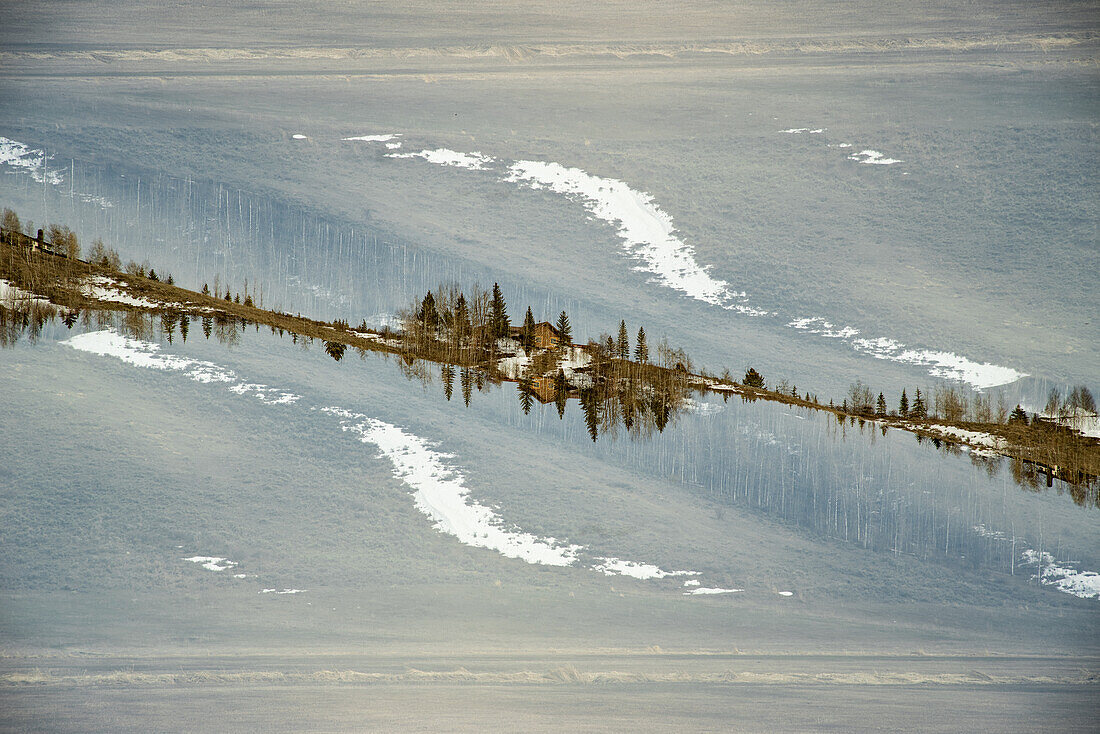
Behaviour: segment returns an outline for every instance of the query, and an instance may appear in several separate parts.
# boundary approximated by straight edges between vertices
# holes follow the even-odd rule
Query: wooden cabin
[[[535,348],[544,349],[553,349],[563,345],[562,335],[557,328],[548,322],[540,322],[535,324],[534,329],[533,344]],[[512,326],[509,330],[511,337],[518,340],[522,340],[523,334],[523,328],[520,326]]]

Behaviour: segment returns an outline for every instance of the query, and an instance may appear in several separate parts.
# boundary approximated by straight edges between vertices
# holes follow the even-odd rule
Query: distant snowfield
[[[392,465],[394,476],[411,488],[416,508],[431,520],[434,528],[472,547],[483,548],[533,564],[563,567],[583,566],[600,573],[644,580],[683,576],[698,576],[700,572],[684,570],[669,571],[652,564],[595,555],[583,546],[561,542],[551,537],[539,537],[507,523],[493,510],[472,499],[463,472],[449,462],[452,456],[438,451],[426,440],[396,425],[338,407],[320,407],[321,412],[339,419],[340,429],[357,437],[361,442],[375,446]],[[301,396],[274,388],[240,380],[233,371],[209,362],[160,353],[160,345],[128,338],[109,329],[74,336],[60,343],[86,353],[117,358],[125,363],[144,368],[179,372],[197,381],[207,383],[228,383],[227,390],[242,396],[253,395],[265,404],[287,406],[295,404]],[[209,556],[195,556],[184,560],[203,564],[210,570],[224,570],[237,564],[227,559]],[[273,590],[260,593],[299,593],[303,590]]]
[[[548,161],[502,161],[478,152],[464,153],[442,148],[411,153],[389,153],[390,158],[421,158],[437,165],[500,173],[503,166],[502,181],[550,192],[578,203],[595,218],[614,226],[625,254],[639,263],[634,269],[652,274],[651,281],[704,303],[751,316],[778,316],[773,312],[752,305],[747,294],[711,274],[709,266],[699,265],[694,248],[677,236],[672,218],[658,206],[653,196],[616,179],[595,176],[583,170]],[[909,347],[895,339],[884,337],[860,337],[860,330],[851,326],[835,327],[820,316],[791,319],[786,325],[807,334],[840,339],[854,350],[874,358],[924,367],[931,376],[965,383],[979,390],[1015,382],[1028,374],[1009,367],[978,361],[944,350]],[[849,160],[878,165],[902,163],[870,148],[848,155]],[[821,134],[827,129],[806,127],[781,130],[784,134]],[[398,134],[360,136],[343,140],[382,142]],[[841,143],[835,147],[850,148],[851,143]]]

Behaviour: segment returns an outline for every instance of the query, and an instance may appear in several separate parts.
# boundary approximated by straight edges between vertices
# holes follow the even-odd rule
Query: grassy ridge
[[[162,313],[261,324],[302,337],[322,340],[330,354],[338,360],[346,347],[398,355],[410,363],[416,360],[486,369],[495,380],[509,380],[495,371],[496,352],[486,356],[446,348],[442,341],[411,338],[410,329],[397,333],[386,330],[354,329],[345,321],[324,322],[243,303],[208,295],[144,276],[49,253],[32,251],[25,243],[8,235],[0,244],[0,277],[65,309]],[[931,416],[922,420],[894,416],[872,415],[834,404],[824,405],[817,399],[740,383],[726,375],[720,378],[683,369],[620,359],[606,353],[596,341],[581,347],[593,358],[590,375],[608,385],[646,375],[645,385],[667,385],[673,401],[690,390],[738,395],[745,400],[765,400],[833,414],[838,421],[870,423],[911,432],[949,450],[960,444],[977,450],[977,456],[1000,455],[1013,459],[1012,476],[1022,485],[1038,488],[1056,478],[1076,488],[1074,499],[1080,504],[1100,504],[1100,498],[1093,489],[1100,474],[1100,442],[1052,421],[1036,419],[1029,424],[952,420]],[[95,277],[105,278],[139,304],[104,300],[91,296],[86,284]],[[527,381],[525,376],[516,380],[523,387]],[[533,364],[541,364],[537,354]]]

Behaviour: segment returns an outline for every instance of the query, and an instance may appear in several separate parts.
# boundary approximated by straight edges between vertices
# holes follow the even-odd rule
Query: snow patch
[[[643,580],[690,575],[699,575],[699,572],[691,571],[665,571],[654,565],[629,561],[617,558],[597,558],[595,564],[591,568],[606,575],[620,575]]]
[[[159,370],[184,372],[189,378],[201,383],[224,382],[236,382],[236,375],[230,370],[224,369],[213,363],[171,355],[161,354],[159,345],[128,338],[108,329],[80,334],[60,343],[81,351],[102,356],[112,356],[135,366]]]
[[[402,133],[390,133],[386,134],[376,134],[348,137],[346,137],[341,140],[348,141],[379,142],[386,142],[402,136]]]
[[[650,194],[633,189],[621,180],[594,176],[578,168],[568,168],[556,162],[516,161],[510,167],[506,181],[524,184],[533,189],[546,189],[578,202],[595,217],[617,227],[623,250],[641,263],[635,270],[654,274],[653,281],[679,291],[695,299],[731,310],[753,315],[766,315],[766,312],[744,304],[747,294],[733,291],[725,281],[715,278],[696,262],[694,249],[676,236],[671,217],[657,206]]]
[[[358,436],[363,443],[373,444],[393,465],[394,475],[413,488],[416,508],[434,521],[434,527],[470,546],[491,549],[507,557],[521,559],[529,563],[558,566],[568,566],[574,564],[579,546],[562,544],[551,538],[541,538],[514,528],[505,528],[501,519],[489,508],[469,499],[469,491],[462,473],[445,462],[452,456],[433,450],[427,441],[392,424],[333,406],[322,410],[341,419],[341,428]]]
[[[60,173],[48,170],[49,157],[42,149],[32,149],[20,142],[0,136],[0,163],[22,170],[30,174],[35,181],[52,185],[60,185],[63,181],[63,177]]]
[[[683,401],[682,406],[686,411],[703,416],[712,415],[721,412],[725,409],[725,405],[720,403],[705,402],[689,397]]]
[[[777,592],[780,596],[789,597],[793,596],[793,592],[789,591],[780,591],[778,592]]]
[[[291,139],[300,140],[305,140],[309,137],[303,134],[293,134]]]
[[[857,161],[864,164],[881,165],[891,165],[905,162],[898,159],[885,157],[883,153],[872,149],[865,149],[861,151],[848,156],[849,160]]]
[[[264,588],[257,593],[264,594],[291,595],[304,593],[308,590],[300,589],[286,588],[279,590],[275,588]]]
[[[228,389],[232,392],[242,395],[252,394],[263,403],[269,405],[292,404],[301,398],[302,396],[287,392],[282,392],[262,384],[242,383],[231,385]]]
[[[430,150],[424,149],[419,152],[403,153],[388,153],[385,157],[394,158],[422,158],[431,163],[444,166],[463,168],[473,170],[486,170],[488,164],[492,163],[495,159],[476,151],[469,153],[459,152],[444,148]]]
[[[857,351],[875,358],[926,367],[930,375],[969,384],[979,390],[1010,383],[1028,375],[1008,367],[976,361],[951,352],[936,350],[911,349],[894,339],[886,337],[857,338],[861,331],[850,326],[838,327],[821,317],[805,317],[794,319],[787,323],[788,327],[808,333],[843,340]]]
[[[239,564],[224,557],[202,556],[192,556],[181,560],[201,564],[204,569],[217,572],[226,570],[234,567]]]
[[[972,431],[949,426],[933,424],[930,428],[946,436],[956,438],[983,447],[993,449],[1000,449],[1004,445],[1004,441],[998,437],[986,432]]]
[[[119,303],[145,308],[158,308],[169,304],[153,302],[143,298],[138,298],[128,295],[120,289],[121,285],[113,279],[103,276],[94,276],[81,285],[81,292],[85,297],[95,300]]]
[[[718,594],[739,593],[744,591],[744,589],[728,589],[713,587],[703,587],[701,588],[697,588],[684,592],[684,595],[711,595]]]
[[[778,131],[779,133],[792,134],[820,134],[825,132],[827,128],[792,128]]]
[[[52,306],[51,302],[28,291],[23,290],[13,285],[4,279],[0,279],[0,305],[11,307],[28,307],[32,305],[45,306]]]
[[[1089,571],[1080,571],[1070,565],[1059,565],[1050,553],[1044,552],[1040,553],[1030,549],[1025,551],[1021,554],[1025,563],[1039,566],[1040,570],[1036,576],[1041,584],[1052,586],[1058,590],[1081,598],[1092,599],[1100,599],[1100,574]]]

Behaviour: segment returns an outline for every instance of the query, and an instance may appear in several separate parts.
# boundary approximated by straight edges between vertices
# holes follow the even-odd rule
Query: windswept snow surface
[[[790,128],[784,130],[778,131],[779,133],[794,134],[820,134],[825,132],[828,128]]]
[[[713,587],[702,587],[683,592],[684,595],[694,596],[695,595],[709,595],[735,593],[743,592],[745,589],[728,589]]]
[[[462,472],[448,461],[453,456],[435,450],[428,441],[395,425],[338,407],[323,407],[320,411],[338,419],[342,430],[358,437],[361,442],[374,445],[392,464],[394,475],[411,488],[417,509],[432,520],[435,528],[470,546],[487,549],[534,564],[564,567],[579,565],[579,554],[585,553],[588,568],[609,575],[621,575],[643,580],[700,575],[694,571],[667,571],[655,565],[608,557],[592,556],[584,546],[559,542],[553,537],[540,537],[508,524],[491,509],[471,499]],[[168,371],[178,371],[197,381],[230,383],[227,389],[239,395],[254,395],[267,405],[295,404],[301,396],[266,386],[239,380],[233,371],[208,362],[160,353],[160,345],[127,338],[109,329],[77,335],[60,343],[81,351],[102,356],[112,356],[135,366]],[[224,558],[197,556],[185,560],[220,566],[209,570],[221,570],[237,564]],[[301,593],[286,589],[272,593]]]
[[[463,153],[444,148],[431,150],[425,149],[418,152],[402,153],[388,153],[385,157],[394,158],[422,158],[427,161],[438,165],[462,168],[473,170],[486,170],[488,164],[492,163],[494,159],[479,152]]]
[[[42,149],[32,149],[20,142],[0,136],[0,163],[22,170],[30,174],[34,180],[40,183],[44,182],[53,185],[59,185],[64,181],[60,173],[48,169],[49,156]]]

